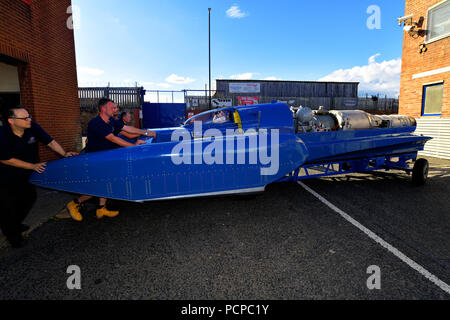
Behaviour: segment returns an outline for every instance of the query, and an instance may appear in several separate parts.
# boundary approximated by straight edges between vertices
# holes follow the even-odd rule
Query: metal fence
[[[138,108],[142,107],[144,100],[145,91],[143,87],[86,87],[80,88],[78,90],[80,102],[80,107],[81,111],[96,111],[97,109],[99,99],[105,97],[114,100],[118,104],[119,108],[125,108],[129,109]]]
[[[379,113],[383,113],[387,114],[398,113],[399,107],[399,99],[395,98],[378,98],[372,97],[374,98],[367,98],[361,97],[357,100],[359,100],[359,107],[358,109],[371,111],[375,111]]]

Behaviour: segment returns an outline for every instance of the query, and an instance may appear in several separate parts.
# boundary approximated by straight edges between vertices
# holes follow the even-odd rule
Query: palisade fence
[[[269,97],[253,96],[258,99],[258,103],[271,103],[272,101],[283,102],[290,106],[300,107],[298,106],[308,107],[312,109],[317,109],[322,106],[329,110],[334,110],[357,109],[376,114],[394,114],[398,113],[399,105],[399,99],[375,96],[370,96],[354,98],[338,97]],[[186,102],[189,110],[207,110],[209,106],[209,101],[207,97],[203,96],[186,96]],[[235,106],[239,104],[237,97],[217,96],[222,99],[232,99],[232,105]],[[197,101],[195,105],[192,102],[193,100]]]
[[[80,107],[82,111],[92,111],[92,109],[96,110],[97,108],[99,99],[104,97],[109,98],[113,100],[117,103],[119,107],[132,109],[142,107],[144,101],[144,97],[145,91],[143,87],[86,87],[78,89],[80,102]]]
[[[373,113],[388,114],[397,114],[399,109],[399,98],[388,98],[386,95],[383,97],[379,95],[373,96],[366,95],[365,97],[358,97],[359,103],[359,109],[369,111]]]
[[[133,110],[142,107],[144,100],[145,91],[143,87],[82,87],[78,89],[78,93],[80,102],[81,120],[82,135],[86,135],[88,122],[93,118],[98,115],[98,103],[101,98],[105,97],[111,99],[118,104],[120,111],[130,111],[132,115],[132,126],[134,123]]]

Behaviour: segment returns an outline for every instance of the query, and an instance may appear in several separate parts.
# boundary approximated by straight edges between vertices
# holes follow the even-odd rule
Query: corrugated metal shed
[[[358,98],[358,82],[325,82],[303,81],[262,80],[237,80],[221,79],[216,81],[217,90],[221,90],[225,92],[225,96],[252,95],[263,97],[329,97],[333,98],[335,97]],[[251,93],[230,93],[230,84],[240,84],[259,84],[260,90],[259,92]]]
[[[417,125],[416,134],[421,134],[425,136],[430,136],[434,138],[426,143],[424,150],[420,154],[439,158],[450,159],[450,118],[431,118],[423,117],[417,119]]]

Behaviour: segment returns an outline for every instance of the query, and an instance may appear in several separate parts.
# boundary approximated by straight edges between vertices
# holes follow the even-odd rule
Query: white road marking
[[[343,211],[338,208],[323,197],[310,188],[300,181],[297,183],[317,198],[323,203],[340,215],[346,220],[352,224],[363,232],[373,240],[389,251],[402,261],[425,277],[436,285],[441,289],[450,295],[450,285],[444,282],[417,263],[405,255],[397,249],[378,236],[373,232],[367,228],[362,225],[357,221]]]

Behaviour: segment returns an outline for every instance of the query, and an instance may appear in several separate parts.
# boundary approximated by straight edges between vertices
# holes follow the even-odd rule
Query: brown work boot
[[[112,217],[114,217],[118,215],[119,213],[119,211],[111,211],[106,208],[106,206],[104,206],[96,210],[96,215],[98,219],[103,218],[103,216]]]
[[[72,202],[68,203],[66,207],[69,213],[74,220],[78,221],[82,221],[82,216],[79,210],[80,204],[75,202],[76,201],[70,201]]]

